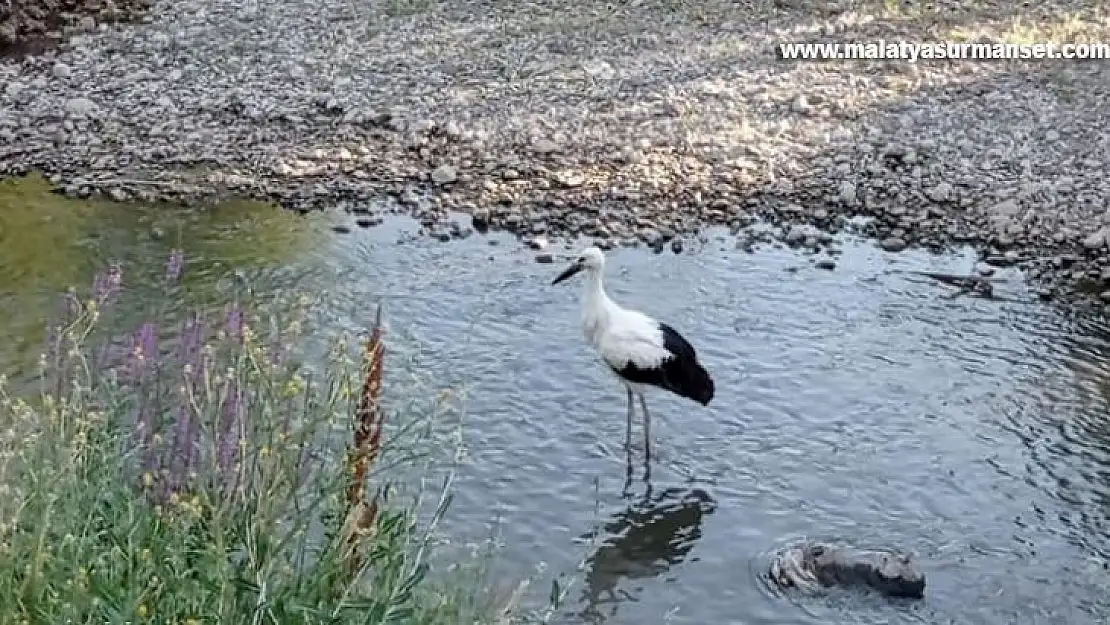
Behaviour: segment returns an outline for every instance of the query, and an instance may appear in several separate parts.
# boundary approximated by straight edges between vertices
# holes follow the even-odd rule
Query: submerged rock
[[[783,587],[795,587],[806,592],[813,592],[821,586],[869,587],[887,596],[914,598],[923,598],[926,581],[925,576],[912,560],[910,555],[887,550],[873,550],[814,543],[789,548],[780,553],[771,564],[770,576],[775,583]]]

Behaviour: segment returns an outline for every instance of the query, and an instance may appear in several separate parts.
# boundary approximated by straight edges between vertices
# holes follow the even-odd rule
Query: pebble
[[[795,113],[807,114],[811,113],[813,108],[804,94],[798,94],[791,103],[791,108]]]
[[[840,202],[853,207],[857,202],[857,190],[856,185],[849,181],[842,181],[838,188],[838,198]]]
[[[556,152],[560,149],[557,143],[547,139],[540,139],[534,144],[533,149],[540,154],[548,154]]]
[[[471,213],[472,226],[474,229],[480,232],[488,229],[490,225],[489,217],[489,212],[483,209],[476,209]]]
[[[890,252],[899,252],[905,249],[907,246],[906,242],[901,237],[888,237],[881,240],[880,245],[883,250]]]
[[[441,165],[432,171],[430,176],[432,181],[438,184],[442,185],[454,182],[457,180],[457,171],[455,167],[448,165]]]
[[[1082,243],[1083,247],[1089,250],[1095,250],[1103,248],[1106,244],[1107,240],[1107,235],[1110,229],[1103,227],[1085,237]]]
[[[65,111],[69,116],[82,118],[94,116],[96,109],[96,105],[90,99],[83,97],[75,97],[68,100],[65,104]]]
[[[927,191],[926,194],[929,198],[935,202],[947,202],[951,200],[953,191],[952,185],[946,182],[941,182]]]

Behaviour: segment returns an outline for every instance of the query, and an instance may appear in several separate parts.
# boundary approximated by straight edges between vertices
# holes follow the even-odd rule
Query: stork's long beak
[[[582,265],[576,262],[570,266],[555,278],[551,285],[555,285],[566,280],[582,270]]]

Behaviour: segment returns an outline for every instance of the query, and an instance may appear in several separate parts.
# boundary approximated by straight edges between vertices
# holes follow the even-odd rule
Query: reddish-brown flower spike
[[[376,314],[375,323],[367,342],[364,360],[365,371],[362,389],[357,408],[353,438],[353,449],[354,461],[352,471],[352,480],[348,494],[349,503],[353,505],[362,500],[362,494],[365,478],[370,466],[376,459],[381,443],[382,416],[380,408],[384,351],[382,340],[381,315],[381,306],[379,305]]]
[[[366,476],[380,449],[383,417],[380,405],[384,352],[381,323],[381,306],[379,305],[376,313],[374,326],[367,341],[364,360],[365,370],[362,389],[356,411],[351,456],[351,480],[348,490],[348,513],[345,525],[347,561],[348,571],[352,573],[362,565],[358,547],[361,539],[372,535],[379,508],[377,495],[367,502],[364,491]]]

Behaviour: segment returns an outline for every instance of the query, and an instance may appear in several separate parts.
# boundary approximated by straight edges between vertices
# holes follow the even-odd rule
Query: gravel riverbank
[[[802,225],[834,230],[854,213],[877,217],[868,229],[887,250],[971,241],[992,263],[1027,265],[1048,289],[1110,294],[1110,106],[1110,60],[1011,62],[884,61],[804,62],[779,59],[776,43],[796,41],[1110,41],[1110,20],[1102,1],[1059,0],[1013,11],[1012,2],[937,3],[862,2],[637,0],[610,4],[539,0],[525,3],[413,0],[187,0],[155,4],[143,22],[74,30],[60,49],[0,60],[0,175],[42,170],[64,193],[130,199],[205,202],[231,195],[267,199],[301,210],[338,206],[368,226],[382,210],[414,213],[439,238],[463,235],[470,224],[452,227],[450,212],[470,213],[476,226],[510,229],[524,236],[583,234],[613,245],[671,245],[708,224],[741,226],[757,216],[786,224],[782,237],[792,244],[822,246]]]

